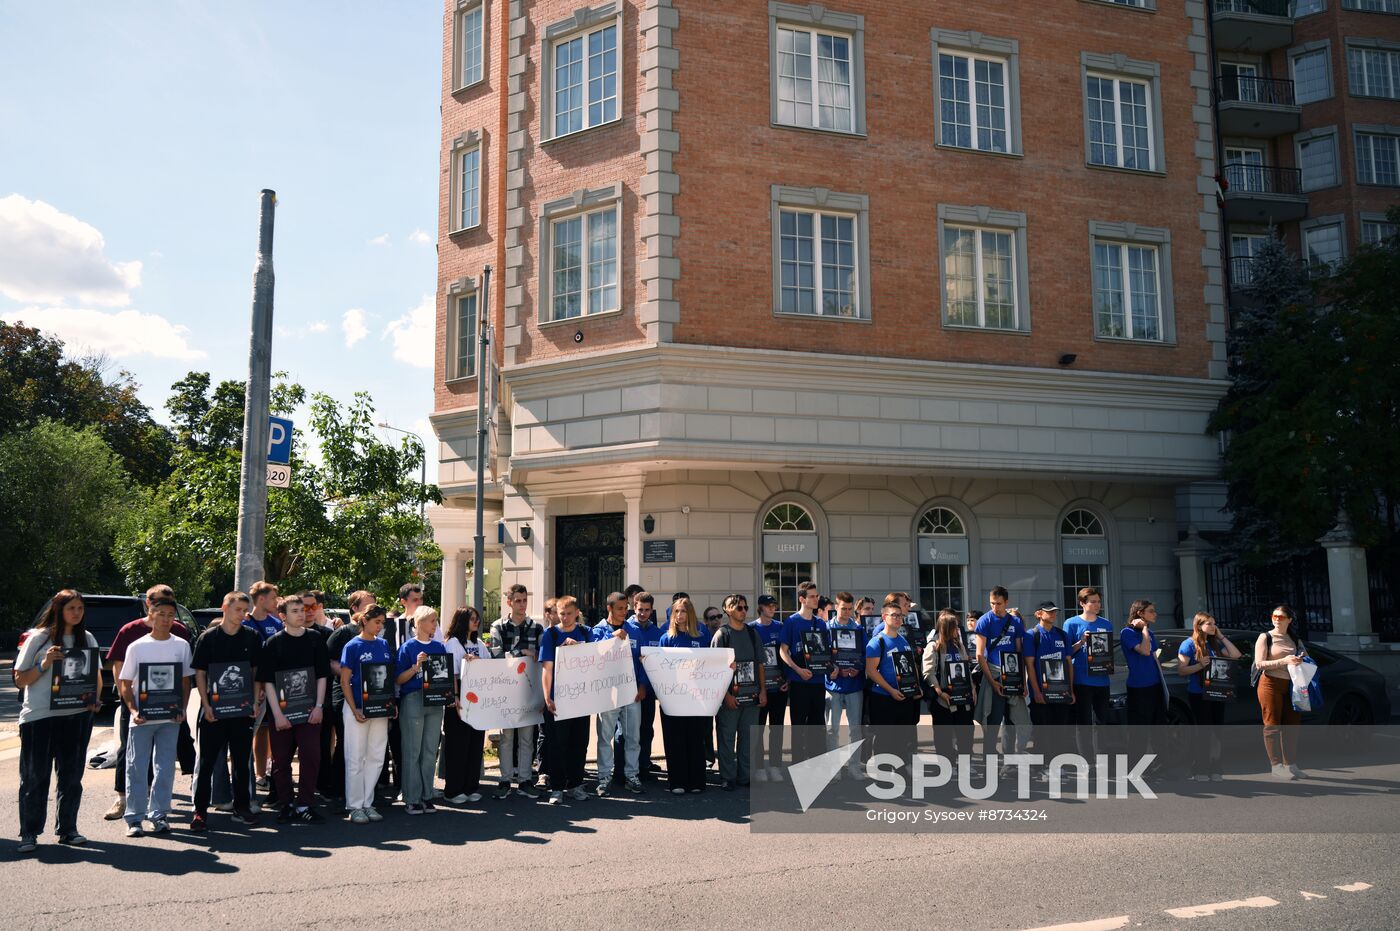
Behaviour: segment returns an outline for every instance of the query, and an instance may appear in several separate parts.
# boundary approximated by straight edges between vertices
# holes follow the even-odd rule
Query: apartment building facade
[[[444,608],[463,603],[475,500],[476,390],[486,382],[491,443],[484,474],[491,586],[521,582],[538,594],[576,594],[594,615],[607,592],[633,581],[664,595],[684,589],[703,607],[731,591],[773,593],[790,608],[799,581],[872,595],[903,588],[926,608],[978,609],[990,585],[1007,585],[1019,605],[1099,584],[1112,618],[1141,596],[1172,612],[1195,609],[1204,596],[1181,542],[1199,522],[1219,519],[1218,446],[1204,426],[1226,383],[1226,313],[1209,11],[1201,0],[1169,4],[1068,0],[1042,16],[1011,0],[962,5],[895,0],[805,4],[727,0],[447,0],[444,21],[435,428],[444,505],[430,512],[445,557]],[[494,326],[493,363],[479,379],[471,337],[483,317]]]

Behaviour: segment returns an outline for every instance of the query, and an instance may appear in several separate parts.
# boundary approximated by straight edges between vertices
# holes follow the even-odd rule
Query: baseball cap
[[[756,599],[756,603],[758,606],[771,605],[777,605],[777,598],[769,594],[762,594]]]
[[[1060,610],[1059,606],[1052,600],[1047,600],[1039,603],[1036,610],[1052,611],[1056,611]]]

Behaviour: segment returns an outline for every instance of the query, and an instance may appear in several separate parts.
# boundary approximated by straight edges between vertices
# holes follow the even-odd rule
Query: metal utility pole
[[[483,268],[478,318],[477,389],[477,434],[475,472],[475,522],[473,580],[473,605],[479,612],[484,608],[484,472],[487,450],[488,428],[485,414],[486,406],[485,401],[489,376],[489,331],[487,322],[490,316],[489,288],[492,268],[489,264]]]
[[[238,523],[235,589],[246,592],[256,582],[264,579],[264,558],[267,499],[266,471],[268,450],[274,279],[272,252],[276,198],[274,190],[263,189],[260,194],[260,226],[258,251],[254,275],[248,375],[246,392]]]

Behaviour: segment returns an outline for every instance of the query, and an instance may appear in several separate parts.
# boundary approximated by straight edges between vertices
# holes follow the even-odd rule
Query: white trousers
[[[348,702],[343,709],[345,747],[344,754],[346,769],[346,808],[351,811],[372,807],[375,789],[385,758],[390,723],[388,718],[370,718],[364,723],[357,722]]]

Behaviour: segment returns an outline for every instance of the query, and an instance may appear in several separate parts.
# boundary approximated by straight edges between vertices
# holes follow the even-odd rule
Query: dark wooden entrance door
[[[555,596],[572,595],[578,599],[582,620],[591,625],[597,624],[605,612],[607,595],[624,588],[624,514],[603,514],[582,516],[558,517],[555,524],[556,557]]]

